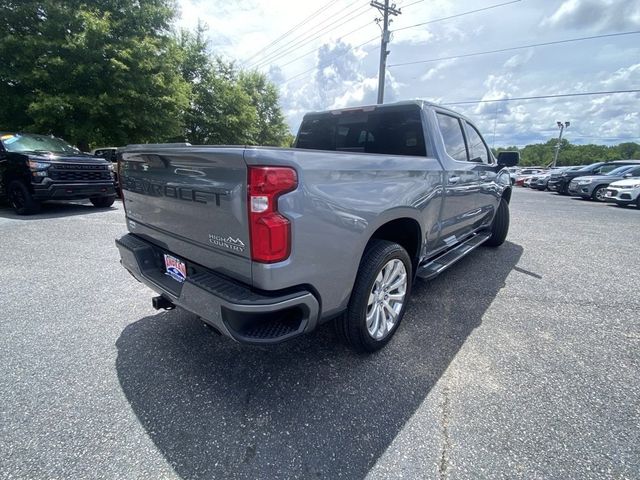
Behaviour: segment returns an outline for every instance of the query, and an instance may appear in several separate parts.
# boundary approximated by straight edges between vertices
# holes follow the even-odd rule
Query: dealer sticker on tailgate
[[[164,254],[165,269],[165,273],[171,277],[175,280],[181,283],[185,280],[187,275],[186,264],[182,261],[168,254]]]

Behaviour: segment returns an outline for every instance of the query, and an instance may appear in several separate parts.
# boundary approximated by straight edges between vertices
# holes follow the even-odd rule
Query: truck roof
[[[332,113],[334,114],[346,111],[361,110],[370,111],[376,109],[412,105],[416,105],[421,108],[427,106],[432,107],[436,107],[440,109],[446,110],[459,116],[465,116],[449,108],[430,101],[418,99],[413,100],[407,100],[390,103],[362,105],[358,106],[336,109],[320,111],[315,111],[309,112],[304,115],[314,115]]]

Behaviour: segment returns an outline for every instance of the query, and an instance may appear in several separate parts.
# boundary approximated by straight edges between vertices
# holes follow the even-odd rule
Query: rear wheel
[[[90,198],[91,203],[96,207],[101,208],[106,208],[112,206],[115,201],[115,194],[114,196],[110,196],[96,197]]]
[[[411,261],[405,249],[397,243],[383,240],[374,240],[364,254],[346,312],[335,320],[335,326],[338,337],[358,352],[373,352],[385,346],[397,330],[405,311],[409,294],[411,289],[412,271]]]
[[[36,213],[40,210],[40,203],[33,198],[33,196],[27,187],[22,181],[16,180],[9,183],[7,191],[9,202],[18,215],[28,215]]]
[[[507,201],[502,197],[491,226],[491,236],[484,244],[491,247],[497,247],[503,244],[508,233],[510,220],[509,207]]]
[[[592,200],[603,202],[605,201],[605,198],[607,187],[606,185],[603,185],[596,187],[593,191],[591,196]]]

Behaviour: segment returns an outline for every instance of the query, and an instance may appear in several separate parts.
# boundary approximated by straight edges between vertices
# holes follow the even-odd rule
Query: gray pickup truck
[[[476,127],[468,119],[448,109],[422,101],[415,101],[306,114],[293,148],[218,146],[192,146],[187,144],[131,145],[120,153],[120,175],[129,233],[116,241],[123,266],[138,280],[160,294],[152,300],[155,309],[180,307],[195,314],[221,334],[247,344],[268,344],[280,342],[314,330],[319,324],[333,320],[339,337],[359,351],[374,351],[385,345],[396,331],[403,316],[415,278],[431,279],[480,245],[498,246],[505,241],[509,224],[509,205],[512,189],[508,169],[519,161],[517,152],[503,152],[496,160]]]

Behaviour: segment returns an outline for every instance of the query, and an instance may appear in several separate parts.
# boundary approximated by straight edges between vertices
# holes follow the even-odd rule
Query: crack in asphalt
[[[443,389],[442,396],[443,396],[441,416],[441,429],[442,449],[440,457],[440,461],[438,467],[438,475],[441,480],[448,478],[449,456],[451,448],[451,442],[449,430],[449,421],[451,412],[450,409],[450,398],[448,380],[448,375],[447,375]]]

